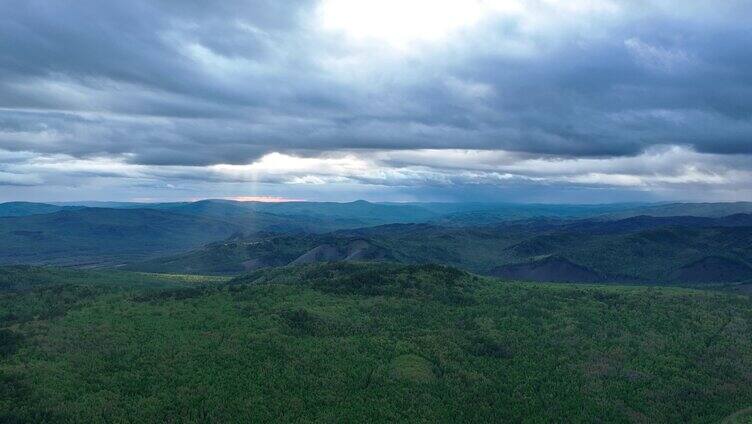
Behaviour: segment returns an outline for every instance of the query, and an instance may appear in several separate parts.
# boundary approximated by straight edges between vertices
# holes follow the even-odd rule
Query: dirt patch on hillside
[[[299,265],[317,262],[336,261],[341,259],[341,255],[338,249],[334,246],[326,244],[318,246],[310,250],[291,262],[291,265]]]
[[[264,268],[271,266],[268,262],[261,258],[255,258],[242,262],[242,264],[244,271],[249,272]]]
[[[384,249],[376,246],[365,240],[354,240],[342,246],[337,246],[328,244],[317,246],[294,260],[290,265],[299,265],[317,262],[338,261],[372,261],[383,260],[388,257],[388,252]]]
[[[356,240],[348,244],[345,260],[352,261],[363,261],[382,260],[387,257],[387,252],[383,249],[373,245],[367,241],[363,240]]]
[[[585,267],[571,262],[563,258],[550,257],[542,260],[531,262],[506,265],[494,268],[491,272],[492,276],[510,280],[515,280],[545,282],[574,282],[589,283],[600,282],[602,279],[599,274]]]

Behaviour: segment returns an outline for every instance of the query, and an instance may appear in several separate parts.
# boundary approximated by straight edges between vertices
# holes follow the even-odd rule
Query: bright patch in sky
[[[521,0],[323,0],[318,9],[321,26],[326,30],[343,32],[348,38],[358,41],[369,41],[384,42],[398,49],[406,50],[420,42],[431,42],[446,39],[462,30],[470,30],[482,21],[500,17],[514,18],[520,31],[534,33],[549,27],[563,26],[568,19],[575,20],[591,16],[606,16],[618,13],[619,7],[610,0],[539,0],[535,1]]]
[[[479,21],[488,7],[486,2],[467,0],[462,1],[452,0],[383,0],[379,1],[359,0],[324,0],[319,10],[323,26],[326,30],[341,31],[348,36],[357,40],[373,40],[386,42],[395,47],[404,48],[414,41],[434,41],[442,38],[454,31],[471,26]]]
[[[230,200],[242,202],[254,202],[271,203],[292,202],[303,201],[303,199],[296,199],[283,197],[273,196],[235,196],[226,198],[226,200]]]

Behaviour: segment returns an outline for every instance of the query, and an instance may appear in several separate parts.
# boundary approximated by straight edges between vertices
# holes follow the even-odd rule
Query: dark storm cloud
[[[491,17],[451,40],[394,58],[381,49],[368,52],[314,26],[316,3],[307,1],[165,1],[34,0],[2,3],[0,13],[0,149],[89,158],[113,154],[134,165],[178,165],[245,164],[273,151],[315,155],[320,152],[350,149],[490,149],[561,157],[612,157],[636,155],[655,145],[684,145],[705,153],[752,154],[752,34],[747,28],[752,12],[748,2],[631,2],[616,2],[619,12],[607,19],[563,25],[554,20],[530,32],[523,17]]]

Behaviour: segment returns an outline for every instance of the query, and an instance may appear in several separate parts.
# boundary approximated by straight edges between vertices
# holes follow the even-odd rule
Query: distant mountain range
[[[53,213],[65,210],[74,210],[84,208],[81,206],[65,206],[41,203],[21,202],[8,202],[6,203],[0,203],[0,217],[9,217],[24,216]]]
[[[13,202],[0,203],[0,217],[11,216],[23,216],[56,212],[62,210],[89,208],[120,209],[151,209],[196,214],[237,215],[250,211],[268,213],[274,215],[328,219],[335,218],[349,220],[362,226],[401,223],[431,222],[438,224],[484,225],[504,221],[546,217],[550,218],[573,219],[591,218],[620,219],[642,215],[661,217],[688,216],[716,218],[741,213],[752,213],[752,202],[718,203],[672,203],[650,204],[629,203],[584,205],[558,204],[526,204],[463,202],[457,203],[374,203],[365,201],[345,202],[243,202],[219,199],[211,199],[191,202],[149,203],[117,202],[75,202],[53,203]]]
[[[236,233],[248,233],[269,232],[277,234],[320,233],[341,229],[426,218],[432,214],[413,206],[371,204],[367,202],[298,204],[269,204],[208,200],[189,203],[136,204],[126,203],[108,203],[103,207],[16,202],[0,204],[0,264],[45,264],[87,266],[111,266],[192,249],[213,241],[223,240]]]
[[[122,266],[128,269],[159,272],[237,274],[261,268],[324,261],[390,261],[408,263],[442,263],[482,274],[521,280],[668,284],[743,281],[752,281],[752,203],[665,204],[653,205],[525,205],[469,203],[448,204],[436,203],[417,204],[373,203],[362,201],[347,203],[300,202],[270,203],[207,200],[196,202],[146,204],[125,203],[89,204],[51,204],[16,202],[0,204],[0,264],[49,264],[71,266]]]

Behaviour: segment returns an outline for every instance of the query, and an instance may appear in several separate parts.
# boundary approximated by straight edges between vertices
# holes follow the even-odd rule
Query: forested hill
[[[575,282],[670,284],[696,284],[752,281],[752,215],[738,214],[733,216],[718,218],[681,217],[673,218],[638,217],[615,221],[586,220],[578,221],[527,220],[492,226],[455,228],[424,224],[391,225],[323,234],[298,234],[237,237],[208,245],[195,251],[130,265],[129,269],[160,272],[236,274],[267,267],[323,261],[393,261],[407,263],[437,263],[451,265],[477,273],[519,280]]]
[[[474,276],[450,267],[427,265],[332,263],[260,270],[232,281],[196,276],[46,270],[14,268],[15,278],[36,283],[5,292],[2,285],[5,268],[0,268],[0,422],[389,422],[720,422],[730,415],[748,421],[752,395],[752,305],[748,296],[672,288],[580,286],[512,283]]]

